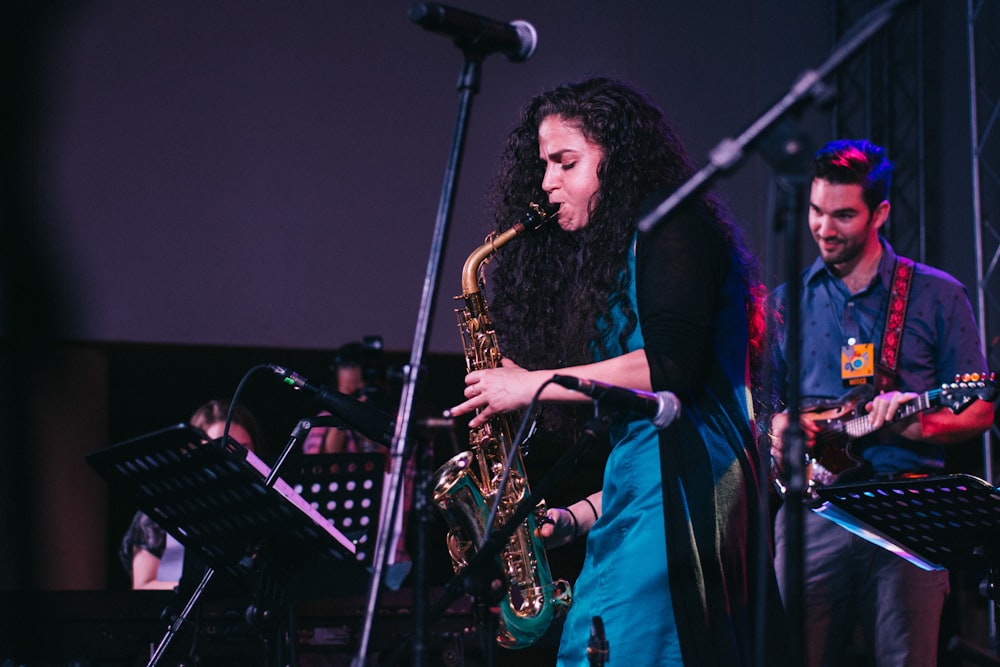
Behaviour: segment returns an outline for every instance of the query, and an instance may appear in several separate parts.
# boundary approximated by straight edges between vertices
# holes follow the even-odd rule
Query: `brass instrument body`
[[[448,549],[456,573],[466,567],[487,534],[487,524],[513,443],[509,415],[497,415],[480,427],[470,429],[470,449],[453,457],[435,473],[433,500],[449,524]],[[496,642],[506,648],[523,648],[535,643],[545,632],[550,624],[568,609],[572,600],[571,586],[565,580],[553,581],[542,541],[534,533],[545,515],[544,503],[540,503],[509,539],[499,558],[501,571],[507,582],[507,593],[501,604]],[[520,234],[540,226],[551,214],[533,204],[524,224],[519,223],[497,236],[492,236],[469,256],[463,269],[463,292],[464,308],[456,310],[468,371],[499,367],[502,356],[486,302],[480,290],[480,272],[485,262],[502,246]],[[498,506],[494,528],[501,526],[514,514],[520,501],[530,493],[522,455],[519,447],[511,461],[511,469]]]

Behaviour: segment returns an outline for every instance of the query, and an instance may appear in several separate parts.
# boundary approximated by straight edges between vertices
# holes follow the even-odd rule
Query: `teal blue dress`
[[[744,285],[738,258],[710,217],[690,212],[661,225],[650,238],[639,238],[630,254],[631,300],[640,322],[620,353],[644,348],[649,362],[653,389],[673,391],[682,400],[682,416],[661,432],[647,420],[611,424],[611,450],[604,474],[602,515],[588,534],[584,565],[574,587],[574,603],[565,620],[557,663],[563,667],[586,667],[592,616],[601,617],[608,643],[610,664],[633,667],[675,665],[752,665],[756,638],[753,618],[758,558],[765,558],[767,606],[776,621],[781,615],[768,546],[760,550],[757,538],[763,508],[756,484],[757,462],[748,393],[748,323]],[[770,664],[780,664],[780,625],[768,627]],[[606,339],[614,350],[625,319],[617,316]]]

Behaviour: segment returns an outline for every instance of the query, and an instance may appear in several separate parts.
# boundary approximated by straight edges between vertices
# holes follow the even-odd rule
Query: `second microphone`
[[[613,409],[635,417],[650,419],[654,426],[660,429],[666,428],[681,415],[681,403],[677,396],[670,391],[650,392],[622,387],[596,381],[561,375],[554,375],[552,379],[556,384],[582,393]]]

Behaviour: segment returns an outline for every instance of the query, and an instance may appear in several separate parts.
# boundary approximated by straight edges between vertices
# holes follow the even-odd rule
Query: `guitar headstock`
[[[976,400],[995,401],[998,395],[998,387],[995,381],[995,374],[991,373],[969,373],[957,375],[954,382],[942,385],[940,403],[949,408],[957,415]]]

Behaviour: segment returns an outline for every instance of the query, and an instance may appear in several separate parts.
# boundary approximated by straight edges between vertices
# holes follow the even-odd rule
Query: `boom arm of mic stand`
[[[827,89],[822,80],[863,45],[891,19],[898,7],[912,0],[890,0],[871,11],[858,21],[842,42],[819,68],[805,71],[781,100],[770,108],[735,139],[725,137],[710,153],[710,162],[692,176],[638,223],[639,230],[644,233],[650,232],[671,212],[687,199],[702,188],[720,172],[732,168],[741,160],[746,149],[772,125],[790,111],[801,108],[803,104],[825,95]]]
[[[375,544],[373,569],[369,584],[364,616],[357,653],[352,661],[352,667],[368,667],[368,651],[379,594],[388,555],[395,514],[402,485],[402,472],[418,378],[430,331],[430,322],[440,281],[440,266],[444,253],[454,199],[458,172],[461,162],[473,98],[478,93],[482,61],[481,57],[467,53],[458,84],[461,95],[453,142],[442,188],[432,243],[412,347],[410,362],[406,368],[391,450],[390,476],[384,492],[378,532]],[[415,662],[419,665],[423,656],[417,656]]]
[[[317,417],[305,418],[299,421],[294,428],[285,447],[272,467],[268,476],[265,481],[265,486],[273,486],[279,474],[280,469],[291,452],[297,443],[306,438],[311,428],[318,426],[330,426],[341,427],[342,422],[332,417],[319,416]]]

